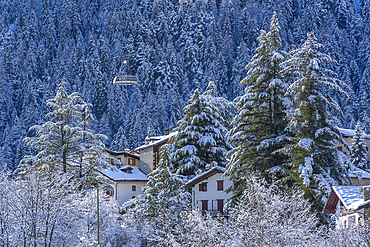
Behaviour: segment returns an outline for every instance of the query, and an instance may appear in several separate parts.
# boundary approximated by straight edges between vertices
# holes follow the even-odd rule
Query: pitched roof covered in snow
[[[167,135],[161,136],[149,137],[150,141],[149,143],[136,148],[136,150],[138,150],[139,151],[148,147],[159,145],[160,145],[168,141],[171,137],[175,136],[178,132],[176,130],[175,132],[171,132],[171,133]]]
[[[190,180],[189,179],[188,183],[183,187],[188,188],[192,187],[196,184],[206,179],[207,179],[215,174],[219,173],[223,173],[227,170],[225,168],[218,166],[216,166],[210,169],[211,170],[206,171]]]
[[[338,129],[343,136],[344,137],[353,137],[355,135],[356,131],[357,130],[352,129],[348,129],[340,128],[338,126]],[[365,139],[370,139],[370,135],[366,134],[363,135]]]
[[[355,178],[357,177],[355,173],[359,173],[361,174],[361,178],[369,178],[370,180],[370,173],[361,169],[357,168],[356,171],[349,170],[348,173],[347,173],[350,178]]]
[[[103,175],[116,182],[131,181],[148,181],[148,179],[146,175],[137,167],[127,165],[118,169],[114,166],[113,169],[101,169],[100,171]],[[125,172],[125,170],[130,170],[130,172]],[[130,169],[126,168],[130,167]]]
[[[129,152],[124,151],[118,152],[113,151],[108,149],[105,149],[104,151],[112,155],[112,156],[116,156],[123,155],[138,159],[140,159],[140,156],[136,154]]]
[[[352,211],[360,209],[364,207],[370,206],[370,199],[366,201],[364,201],[363,191],[363,187],[361,186],[334,186],[331,192],[327,202],[324,209],[324,213],[335,213],[336,207],[338,201],[339,199],[341,203],[348,211]]]

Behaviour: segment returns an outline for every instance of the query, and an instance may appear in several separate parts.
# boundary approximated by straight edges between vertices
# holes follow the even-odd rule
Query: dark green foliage
[[[286,126],[285,114],[286,104],[290,101],[284,96],[287,85],[283,77],[279,73],[282,68],[281,64],[288,56],[285,52],[281,51],[281,42],[279,36],[280,27],[275,13],[272,19],[269,33],[262,31],[258,39],[259,45],[256,50],[257,54],[253,56],[252,60],[246,67],[248,70],[248,74],[240,83],[246,87],[244,95],[239,97],[235,100],[237,109],[239,113],[234,119],[232,123],[232,129],[230,133],[231,142],[235,147],[229,155],[230,162],[228,166],[228,174],[235,183],[233,189],[235,194],[241,193],[245,188],[244,177],[251,172],[256,172],[260,174],[270,181],[281,174],[277,171],[284,162],[287,157],[275,151],[281,148],[286,141],[284,130]]]
[[[205,94],[200,94],[198,88],[194,93],[190,100],[188,105],[184,109],[184,117],[177,123],[178,127],[174,130],[178,132],[172,139],[174,150],[172,154],[172,160],[176,169],[187,175],[194,175],[198,169],[205,171],[205,166],[213,162],[225,167],[226,161],[225,156],[228,149],[228,143],[225,138],[227,130],[225,126],[229,123],[226,116],[231,113],[227,107],[228,102],[224,99],[221,100],[214,96],[216,88],[214,84],[210,82],[210,90],[205,92]]]
[[[320,213],[330,191],[332,186],[342,183],[342,178],[345,177],[347,164],[343,154],[334,148],[334,142],[344,142],[339,132],[332,122],[334,116],[330,113],[342,114],[339,106],[335,100],[327,93],[323,93],[323,89],[327,90],[336,91],[347,97],[345,90],[349,88],[346,84],[336,78],[336,74],[326,67],[328,65],[336,62],[327,55],[319,51],[323,46],[317,42],[313,32],[308,34],[308,40],[299,48],[292,52],[292,57],[285,63],[286,67],[284,71],[292,77],[292,82],[288,89],[293,101],[292,107],[288,110],[287,117],[289,121],[289,128],[292,144],[284,148],[284,152],[290,156],[290,163],[286,164],[291,168],[286,171],[290,174],[285,180],[288,185],[301,188],[305,193],[305,198],[314,203],[313,208]]]

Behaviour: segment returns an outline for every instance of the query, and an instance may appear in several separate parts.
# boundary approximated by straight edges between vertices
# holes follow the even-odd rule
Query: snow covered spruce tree
[[[143,189],[144,195],[132,201],[127,203],[124,207],[133,203],[134,207],[128,209],[125,215],[126,221],[129,225],[141,228],[145,227],[148,232],[147,237],[153,244],[164,243],[178,243],[180,240],[182,229],[184,225],[181,214],[187,212],[190,206],[191,194],[183,189],[183,187],[187,181],[186,177],[173,172],[173,166],[170,161],[170,153],[171,145],[164,145],[160,152],[161,158],[157,169],[152,172],[149,177],[148,185]]]
[[[264,177],[269,180],[278,175],[275,168],[281,166],[285,160],[285,156],[275,151],[281,148],[285,139],[284,130],[287,124],[285,118],[285,112],[287,100],[284,96],[287,85],[282,77],[279,73],[282,68],[281,64],[287,58],[288,54],[280,50],[281,46],[281,42],[279,36],[280,27],[275,12],[271,20],[270,32],[266,33],[263,29],[258,39],[259,45],[251,61],[246,67],[248,70],[248,74],[241,82],[242,85],[246,86],[244,95],[235,99],[237,109],[239,113],[234,119],[231,124],[233,127],[230,132],[230,141],[234,148],[228,155],[230,161],[228,165],[227,173],[234,182],[234,194],[240,194],[244,189],[245,182],[244,176],[252,171],[258,172]]]
[[[346,173],[346,166],[344,160],[344,154],[334,148],[334,143],[337,142],[345,143],[342,138],[337,128],[332,124],[333,112],[342,115],[341,109],[335,100],[328,94],[323,92],[332,90],[340,93],[346,96],[347,85],[336,78],[336,73],[324,67],[329,63],[336,63],[329,56],[320,52],[319,49],[323,46],[317,42],[313,32],[309,32],[307,41],[299,48],[291,52],[292,56],[285,64],[286,67],[283,72],[288,73],[292,76],[292,82],[287,91],[291,96],[293,100],[293,104],[286,114],[289,121],[288,128],[292,135],[291,138],[292,144],[284,148],[284,152],[290,156],[290,160],[287,171],[289,175],[286,179],[288,186],[299,186],[305,193],[305,198],[310,200],[313,204],[313,208],[320,213],[332,186],[340,184]]]
[[[360,123],[359,121],[356,126],[356,130],[352,140],[352,144],[350,149],[351,155],[351,160],[352,164],[356,166],[358,168],[365,169],[367,165],[367,155],[366,144],[364,140],[364,132]]]
[[[29,129],[37,131],[35,137],[28,137],[24,139],[27,144],[37,151],[36,155],[26,156],[21,163],[21,169],[27,170],[32,169],[44,169],[48,173],[66,173],[73,174],[75,178],[82,179],[81,183],[86,184],[86,179],[94,177],[94,172],[101,167],[105,167],[108,163],[103,153],[105,136],[98,134],[94,134],[90,127],[94,119],[90,111],[91,105],[84,102],[76,92],[68,95],[66,91],[66,82],[62,79],[55,97],[47,101],[47,105],[51,111],[46,115],[47,122],[42,125],[34,125]]]
[[[215,92],[214,84],[210,83],[212,88],[204,94],[200,94],[198,88],[194,93],[190,100],[188,105],[184,109],[184,117],[177,123],[178,127],[174,130],[179,132],[172,139],[174,149],[171,158],[175,168],[185,175],[194,175],[198,169],[205,171],[205,166],[212,162],[216,162],[221,166],[226,166],[226,160],[225,156],[228,149],[228,144],[226,138],[227,129],[225,126],[227,123],[227,118],[225,118],[226,111],[219,107],[222,105],[227,108],[221,101],[212,96]]]

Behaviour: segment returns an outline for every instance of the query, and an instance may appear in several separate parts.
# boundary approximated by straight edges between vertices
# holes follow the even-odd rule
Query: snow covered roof
[[[140,156],[136,154],[124,151],[118,152],[112,151],[107,149],[103,150],[110,154],[114,156],[122,155],[129,156],[133,158],[140,159]]]
[[[343,136],[344,137],[352,137],[354,136],[356,131],[354,129],[350,129],[338,128],[338,129]],[[366,139],[370,139],[370,135],[368,134],[364,134],[364,138]]]
[[[135,149],[138,150],[144,149],[148,147],[159,145],[163,143],[163,142],[167,142],[171,137],[175,136],[178,132],[176,130],[175,132],[171,132],[170,134],[162,136],[151,137],[150,140],[152,141],[148,144],[138,147]]]
[[[207,179],[217,173],[222,173],[226,172],[226,169],[222,167],[218,166],[216,166],[210,169],[211,170],[206,171],[190,180],[189,179],[188,183],[183,187],[188,188],[192,187],[196,184],[206,179]]]
[[[129,166],[132,168],[131,173],[128,173],[114,167],[112,168],[114,169],[101,169],[100,172],[104,175],[112,180],[117,181],[148,181],[148,179],[146,175],[137,167],[135,167]],[[128,165],[124,167],[127,169]]]
[[[348,172],[348,176],[352,178],[356,178],[357,177],[355,173],[358,172],[362,173],[361,174],[361,177],[364,178],[370,178],[370,173],[361,169],[357,168],[357,171],[355,171],[349,170]]]
[[[335,211],[336,205],[339,199],[344,206],[348,211],[350,211],[357,210],[369,204],[370,203],[370,199],[366,201],[364,201],[363,190],[363,186],[334,186],[331,192],[327,202],[324,209],[324,213],[335,213]]]
[[[363,193],[362,190],[362,186],[334,186],[333,189],[336,193],[343,204],[347,210],[354,210],[358,209],[360,205],[364,203]]]

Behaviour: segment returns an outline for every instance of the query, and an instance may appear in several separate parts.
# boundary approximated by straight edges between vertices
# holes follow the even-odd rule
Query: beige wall
[[[141,149],[140,152],[140,169],[143,173],[148,174],[153,171],[153,147],[146,147],[148,148]]]

